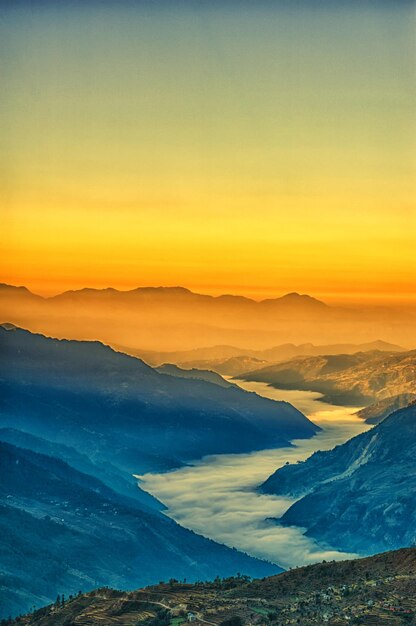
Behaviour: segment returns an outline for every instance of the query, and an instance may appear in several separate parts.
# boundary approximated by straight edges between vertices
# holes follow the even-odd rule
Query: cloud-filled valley
[[[140,486],[158,498],[168,507],[167,514],[182,525],[202,534],[261,558],[273,561],[285,568],[319,561],[345,558],[346,554],[320,545],[303,535],[302,529],[282,527],[267,518],[279,518],[295,500],[290,498],[265,495],[256,492],[256,487],[261,483],[278,467],[304,459],[318,449],[322,450],[329,449],[366,430],[369,426],[353,415],[354,409],[326,405],[315,398],[320,394],[309,392],[280,391],[259,383],[240,383],[245,389],[259,392],[275,398],[291,400],[301,409],[305,410],[313,421],[325,428],[312,439],[293,441],[294,447],[262,451],[250,454],[210,456],[191,466],[163,474],[146,474],[140,478]]]

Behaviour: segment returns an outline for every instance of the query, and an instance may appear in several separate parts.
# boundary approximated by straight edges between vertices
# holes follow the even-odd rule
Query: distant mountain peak
[[[323,302],[307,294],[301,294],[297,292],[291,292],[286,294],[280,298],[281,300],[286,299],[294,300],[311,301],[322,304],[324,304]]]
[[[140,292],[146,292],[153,293],[157,292],[162,293],[173,293],[188,294],[197,295],[189,289],[178,285],[179,286],[150,286],[138,287],[125,293]]]
[[[379,339],[364,345],[373,346],[374,350],[385,351],[406,351],[406,349],[401,346]]]
[[[278,304],[300,305],[304,305],[323,308],[324,307],[328,307],[328,305],[322,301],[315,298],[307,294],[301,294],[297,292],[291,292],[279,297],[262,300],[259,304],[263,304],[271,305]]]
[[[0,326],[1,328],[7,331],[14,331],[18,329],[18,327],[12,323],[11,323],[8,322],[0,324]]]
[[[25,286],[18,286],[12,285],[5,283],[0,283],[0,290],[7,290],[18,291],[22,293],[27,293],[33,295],[35,295]]]
[[[111,295],[124,297],[125,296],[163,294],[188,294],[197,295],[185,287],[177,286],[144,286],[126,290],[122,290],[111,287],[100,288],[86,287],[78,289],[68,290],[52,297],[51,299],[59,299],[63,297],[81,296],[83,295],[100,296]]]

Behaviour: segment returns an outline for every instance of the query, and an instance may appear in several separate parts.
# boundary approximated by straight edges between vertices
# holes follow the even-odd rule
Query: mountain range
[[[256,350],[227,345],[219,345],[171,352],[149,351],[137,349],[131,350],[122,346],[115,346],[121,350],[139,357],[152,366],[168,363],[173,363],[184,368],[207,368],[226,375],[235,375],[229,368],[235,363],[240,373],[271,364],[292,359],[296,357],[307,356],[332,355],[374,351],[403,352],[404,348],[400,346],[380,340],[359,344],[350,343],[338,344],[315,345],[311,343],[299,344],[284,344],[260,350]]]
[[[81,289],[46,298],[33,294],[26,288],[0,284],[0,308],[2,319],[51,336],[84,340],[98,339],[115,347],[122,346],[124,350],[157,351],[187,350],[207,345],[243,345],[250,349],[262,349],[288,342],[303,342],[317,344],[371,342],[378,336],[393,344],[416,345],[416,308],[385,306],[361,307],[331,306],[308,295],[290,293],[278,298],[257,301],[240,296],[224,295],[216,297],[194,293],[182,287],[147,287],[124,291],[113,289]]]
[[[371,341],[387,311],[341,309],[298,294],[261,302],[234,296],[206,297],[182,288],[147,288],[125,292],[87,289],[43,299],[24,288],[0,286],[0,303],[6,323],[0,326],[0,495],[2,546],[0,553],[0,603],[4,617],[52,602],[58,593],[76,596],[70,616],[58,605],[35,614],[39,624],[69,624],[86,608],[108,593],[77,596],[79,590],[105,586],[130,589],[175,577],[192,581],[240,574],[263,577],[277,572],[280,568],[216,543],[183,528],[163,514],[164,505],[139,487],[136,476],[151,471],[166,471],[189,464],[207,455],[237,453],[291,446],[291,441],[312,437],[321,430],[292,405],[248,393],[221,375],[268,383],[278,388],[318,391],[331,403],[367,406],[357,414],[377,427],[327,452],[317,452],[304,462],[279,468],[258,491],[297,499],[281,518],[264,523],[304,527],[306,535],[336,549],[364,554],[416,545],[416,519],[416,415],[415,394],[416,350],[404,350],[398,343],[411,341],[411,310],[392,314],[386,341]],[[226,617],[238,596],[250,611],[250,622],[255,624],[269,588],[244,580],[253,595],[228,594],[224,609]],[[295,598],[301,593],[298,581],[296,594],[274,608],[272,621],[291,619],[289,606],[296,605],[296,619],[302,619],[302,607]],[[108,592],[118,603],[117,615],[124,615],[122,607],[138,598]],[[215,625],[223,621],[217,612],[211,622],[195,604],[197,619]],[[275,345],[273,340],[289,340],[300,331],[305,343]],[[153,626],[180,626],[170,620],[156,624],[160,617],[144,611]],[[311,625],[324,617],[314,600]],[[311,343],[336,336],[347,343]],[[118,623],[103,611],[100,623]],[[360,588],[360,610],[369,590]],[[200,349],[201,337],[215,345]],[[244,350],[227,343],[241,339]],[[15,325],[25,319],[30,331]],[[310,587],[309,604],[317,592]],[[394,582],[394,592],[404,589]],[[362,343],[348,343],[351,336]]]
[[[1,383],[2,394],[0,427],[16,428],[40,437],[75,448],[100,466],[110,460],[116,471],[128,475],[153,470],[167,470],[209,454],[247,452],[273,446],[287,446],[292,438],[308,438],[320,429],[287,402],[275,402],[244,391],[235,386],[224,387],[199,379],[188,379],[162,374],[136,358],[117,352],[98,342],[84,342],[52,339],[20,329],[0,327],[0,348],[2,352]]]
[[[338,549],[365,554],[407,546],[416,546],[416,403],[390,415],[372,429],[329,451],[315,453],[305,461],[284,466],[271,475],[259,488],[262,493],[299,498],[277,522],[283,525],[296,525],[306,529],[306,534]]]
[[[297,358],[241,374],[241,379],[268,383],[277,388],[317,391],[323,394],[324,399],[336,404],[342,404],[355,406],[366,405],[402,394],[412,394],[415,390],[416,358],[416,350],[398,353],[374,351],[351,354],[324,355],[316,357],[307,357]]]
[[[163,516],[163,505],[139,487],[133,474],[179,467],[207,454],[250,451],[275,446],[288,446],[292,438],[309,438],[320,429],[289,403],[271,401],[224,382],[218,385],[217,374],[206,373],[216,381],[184,376],[178,371],[162,374],[136,358],[117,352],[101,343],[53,339],[5,324],[0,329],[1,364],[0,369],[0,493],[2,546],[0,556],[2,615],[15,614],[49,602],[59,593],[73,593],[99,585],[112,585],[131,588],[177,575],[192,580],[242,573],[261,576],[280,570],[277,566],[257,560],[196,535]]]

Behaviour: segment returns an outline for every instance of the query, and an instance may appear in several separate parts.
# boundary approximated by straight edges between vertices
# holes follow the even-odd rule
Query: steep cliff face
[[[414,405],[394,413],[373,429],[327,452],[318,452],[302,463],[286,466],[276,471],[260,488],[264,493],[289,495],[300,499],[292,505],[278,522],[284,524],[305,527],[307,534],[340,549],[367,554],[382,550],[414,545],[416,540],[416,407]]]

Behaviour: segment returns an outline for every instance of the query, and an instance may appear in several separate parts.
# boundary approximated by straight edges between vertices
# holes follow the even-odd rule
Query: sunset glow
[[[416,294],[414,128],[411,121],[414,108],[414,2],[379,2],[325,3],[242,3],[238,14],[226,3],[151,3],[86,3],[81,11],[77,3],[43,3],[23,12],[23,3],[10,4],[3,17],[4,91],[0,113],[6,132],[2,160],[5,187],[1,242],[3,252],[1,281],[25,286],[45,295],[87,286],[127,289],[142,285],[181,285],[206,293],[241,293],[258,299],[295,290],[331,300],[407,300]]]

